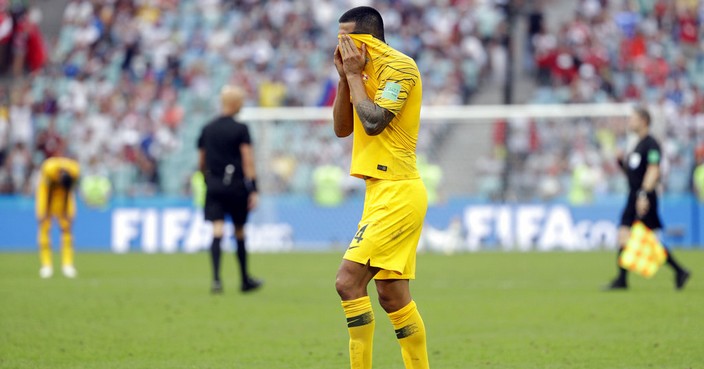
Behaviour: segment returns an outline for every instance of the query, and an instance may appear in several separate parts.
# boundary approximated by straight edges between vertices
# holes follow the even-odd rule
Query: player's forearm
[[[253,151],[251,145],[246,144],[241,146],[242,163],[242,167],[245,184],[247,188],[250,192],[257,192],[256,179],[256,170]]]
[[[621,158],[617,158],[617,163],[619,168],[625,173],[627,172],[627,168],[626,166],[625,159],[620,157]]]
[[[256,170],[252,159],[252,162],[248,161],[244,163],[243,168],[243,170],[244,178],[248,180],[255,180],[256,178]]]
[[[374,103],[367,95],[360,75],[353,76],[348,76],[348,82],[350,89],[350,94],[355,110],[366,133],[371,136],[380,134],[390,122],[387,111]]]
[[[333,107],[333,113],[334,131],[337,137],[348,137],[353,131],[353,110],[352,105],[350,102],[350,93],[348,84],[346,80],[342,79],[338,85],[338,89]]]
[[[205,174],[206,170],[205,163],[205,155],[203,150],[201,149],[199,149],[198,168],[201,173]]]
[[[649,193],[655,190],[659,179],[660,172],[659,167],[655,166],[649,166],[646,171],[641,188],[642,191]]]

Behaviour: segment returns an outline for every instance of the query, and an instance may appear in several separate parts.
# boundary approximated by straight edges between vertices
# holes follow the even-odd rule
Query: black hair
[[[66,189],[70,189],[72,188],[75,181],[75,179],[65,170],[61,170],[59,174],[59,178],[58,182],[60,186]]]
[[[635,114],[637,114],[646,124],[649,127],[651,123],[651,116],[648,110],[644,107],[635,107],[634,110]]]
[[[338,21],[340,23],[355,22],[355,28],[354,33],[363,34],[370,34],[381,41],[385,42],[383,20],[380,13],[374,8],[366,6],[361,6],[349,10],[340,17]]]

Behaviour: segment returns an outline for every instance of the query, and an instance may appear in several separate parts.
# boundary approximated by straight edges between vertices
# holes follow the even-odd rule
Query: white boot
[[[40,269],[39,274],[42,279],[46,279],[52,277],[53,273],[53,267],[49,266],[42,266]]]
[[[77,277],[77,272],[76,268],[72,265],[66,265],[62,267],[62,269],[63,275],[68,278],[73,278]]]

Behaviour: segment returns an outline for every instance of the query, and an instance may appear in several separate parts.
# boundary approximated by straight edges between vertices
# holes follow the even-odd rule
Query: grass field
[[[210,296],[207,255],[83,254],[77,256],[79,279],[68,280],[57,274],[50,280],[38,279],[38,262],[35,254],[0,254],[0,368],[99,368],[171,368],[307,368],[348,368],[346,324],[333,284],[340,254],[256,254],[251,257],[254,274],[267,280],[264,289],[248,296],[238,293],[236,264],[231,254],[225,262],[225,295]],[[419,254],[418,278],[411,286],[427,327],[431,366],[438,369],[463,368],[596,368],[704,368],[704,252],[680,250],[678,256],[694,275],[685,291],[674,291],[671,271],[665,267],[652,281],[631,275],[631,289],[626,292],[601,292],[599,288],[613,275],[613,253],[484,253],[449,256]],[[375,301],[376,324],[374,368],[403,368],[397,342],[387,317]]]

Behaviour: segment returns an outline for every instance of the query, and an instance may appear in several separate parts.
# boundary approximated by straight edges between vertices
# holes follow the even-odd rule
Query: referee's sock
[[[212,267],[213,273],[213,281],[220,281],[220,270],[221,248],[221,243],[222,237],[213,237],[213,238],[210,250]]]
[[[672,255],[670,250],[668,248],[667,251],[667,257],[666,261],[668,265],[669,265],[678,273],[683,273],[684,271],[680,264],[676,261]]]
[[[247,266],[247,254],[245,244],[245,239],[236,239],[237,245],[237,256],[240,267],[242,282],[243,286],[248,283],[249,277]]]
[[[617,264],[619,273],[617,279],[618,281],[622,281],[624,285],[625,284],[627,283],[627,271],[625,268],[621,267],[619,261],[621,256],[624,251],[625,247],[624,248],[623,246],[619,248],[617,256]]]

